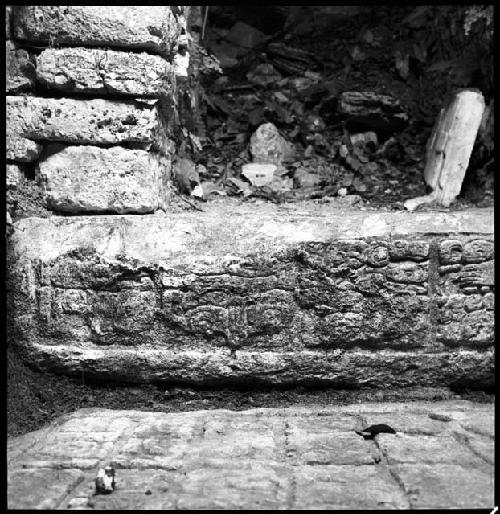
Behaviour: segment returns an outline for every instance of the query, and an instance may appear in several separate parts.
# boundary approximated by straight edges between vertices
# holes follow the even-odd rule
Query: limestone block
[[[436,248],[453,227],[462,246],[487,237],[469,234],[486,231],[492,211],[453,212],[437,219],[435,213],[414,213],[413,235],[399,236],[396,258],[391,258],[392,232],[409,213],[384,213],[385,233],[381,233],[380,214],[356,211],[340,213],[328,204],[283,212],[277,206],[265,205],[257,216],[250,206],[205,205],[206,213],[180,213],[175,216],[89,216],[22,219],[16,222],[10,249],[9,291],[14,291],[13,321],[32,364],[42,369],[58,369],[70,374],[82,372],[135,381],[179,378],[196,382],[224,379],[247,380],[249,376],[276,383],[317,380],[342,385],[365,384],[442,385],[470,379],[489,384],[493,369],[492,350],[493,312],[489,278],[474,279],[471,272],[490,265],[491,261],[459,264],[461,276],[455,281],[439,273],[439,255],[434,249],[422,260],[428,246]],[[425,236],[431,219],[434,223],[432,236]],[[440,290],[440,280],[452,286]],[[412,247],[417,259],[408,256]],[[475,287],[473,295],[464,289]]]
[[[123,94],[141,96],[158,96],[161,92],[171,95],[172,79],[171,65],[162,57],[145,53],[135,53],[120,51],[98,49],[80,48],[49,48],[43,51],[37,58],[37,80],[49,88],[74,93],[88,93]]]
[[[6,157],[8,159],[20,162],[31,162],[36,160],[40,154],[43,148],[41,144],[25,137],[24,135],[31,117],[30,111],[26,108],[30,101],[25,97],[21,96],[8,96],[6,99]]]
[[[35,67],[27,51],[22,49],[18,49],[11,41],[6,41],[6,93],[14,93],[28,90],[32,87],[35,73]]]
[[[7,157],[16,160],[34,160],[40,152],[40,146],[35,141],[56,141],[86,144],[114,144],[128,142],[151,144],[161,139],[161,125],[157,112],[156,106],[151,107],[130,101],[122,102],[100,99],[85,100],[7,96]]]
[[[16,6],[14,12],[14,34],[16,38],[38,44],[58,43],[67,44],[81,44],[87,46],[103,46],[143,50],[170,55],[175,46],[180,32],[179,23],[170,6],[77,6],[43,6]]]
[[[140,150],[130,150],[119,147],[101,148],[94,146],[77,146],[63,147],[59,145],[49,145],[48,150],[49,157],[39,163],[40,176],[44,186],[48,209],[72,213],[85,212],[145,213],[151,212],[164,205],[162,182],[169,177],[169,163],[156,154]]]

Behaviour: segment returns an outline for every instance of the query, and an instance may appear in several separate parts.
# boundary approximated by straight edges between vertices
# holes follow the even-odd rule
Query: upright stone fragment
[[[43,5],[33,6],[15,6],[14,34],[16,38],[39,44],[57,43],[70,44],[81,44],[87,46],[104,46],[145,50],[170,55],[175,47],[180,31],[180,26],[172,11],[176,7],[164,6],[117,6],[85,5],[59,6]]]
[[[171,93],[173,77],[170,64],[162,57],[145,53],[137,53],[98,49],[80,48],[46,48],[37,59],[37,79],[48,88],[75,93],[84,93],[123,94],[141,96],[154,97],[162,93]]]
[[[409,210],[415,209],[419,204],[434,202],[444,206],[449,206],[459,194],[480,125],[485,107],[484,99],[481,93],[473,90],[465,90],[456,94],[447,105],[440,112],[427,146],[424,174],[425,181],[433,190],[430,195],[415,198],[405,202],[405,207]]]
[[[155,154],[141,150],[129,150],[119,147],[114,147],[106,149],[93,146],[73,146],[62,148],[58,145],[50,145],[48,149],[49,157],[39,163],[41,178],[45,188],[48,208],[59,211],[76,213],[87,212],[147,213],[165,205],[165,184],[169,176],[169,161]]]

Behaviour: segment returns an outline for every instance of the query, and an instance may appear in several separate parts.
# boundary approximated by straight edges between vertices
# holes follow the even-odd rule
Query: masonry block
[[[173,51],[180,33],[180,23],[171,6],[91,6],[46,6],[16,6],[14,12],[14,34],[16,38],[38,44],[80,44],[86,46],[104,46],[142,50],[169,55]]]
[[[129,143],[135,143],[147,148],[156,146],[161,149],[169,145],[162,120],[160,120],[156,106],[149,106],[132,101],[121,102],[101,99],[81,100],[64,98],[60,99],[25,96],[7,96],[7,158],[27,162],[35,160],[41,152],[41,143],[52,141],[82,144],[107,145]]]
[[[131,150],[120,147],[103,148],[84,145],[65,147],[59,144],[53,144],[48,147],[48,157],[39,163],[40,177],[45,191],[48,209],[74,213],[87,212],[145,213],[154,211],[160,207],[165,208],[168,182],[170,175],[170,160],[155,153],[139,150]]]
[[[148,54],[144,52],[140,53],[121,51],[77,47],[75,48],[49,48],[43,51],[37,58],[37,80],[50,89],[73,93],[82,93],[111,95],[118,94],[151,97],[158,97],[161,93],[168,96],[172,95],[173,73],[171,65],[161,56]]]

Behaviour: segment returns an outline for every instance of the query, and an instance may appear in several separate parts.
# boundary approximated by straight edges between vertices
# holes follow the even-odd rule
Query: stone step
[[[304,203],[286,206],[237,204],[225,202],[205,204],[203,212],[145,215],[27,218],[16,222],[9,248],[9,286],[15,332],[12,338],[24,351],[25,360],[40,369],[99,379],[135,382],[174,381],[194,383],[257,382],[284,384],[328,383],[337,386],[440,386],[461,385],[492,386],[494,373],[493,336],[493,209],[446,212],[377,212],[346,210],[327,204]]]
[[[217,410],[171,413],[126,410],[84,409],[58,419],[46,428],[7,440],[8,483],[7,496],[9,509],[59,509],[76,508],[104,510],[223,509],[409,509],[490,508],[494,503],[494,405],[459,401],[440,402],[370,403],[323,407],[315,405],[277,409],[256,409],[240,412]],[[109,494],[95,495],[95,479],[99,469],[111,465],[115,470],[115,489]],[[380,433],[372,440],[366,440],[355,432],[378,423],[388,424],[396,433]]]

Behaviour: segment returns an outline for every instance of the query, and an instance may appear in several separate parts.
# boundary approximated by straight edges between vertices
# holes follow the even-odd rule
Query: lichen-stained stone
[[[246,205],[209,204],[204,213],[177,213],[175,217],[155,215],[137,216],[88,216],[22,219],[16,222],[9,253],[9,290],[13,292],[13,321],[31,364],[42,369],[56,369],[71,375],[84,368],[87,374],[136,381],[179,378],[200,383],[209,380],[260,380],[273,383],[326,382],[349,387],[360,384],[439,385],[466,382],[489,384],[492,379],[492,292],[475,285],[475,294],[462,293],[456,308],[454,292],[439,291],[439,240],[448,237],[450,223],[464,243],[473,238],[475,224],[483,234],[492,211],[450,213],[440,236],[436,225],[431,236],[424,236],[433,213],[412,213],[415,236],[407,236],[408,243],[418,240],[434,247],[425,261],[390,258],[391,233],[401,219],[400,213],[387,213],[382,217],[388,233],[382,236],[375,225],[376,236],[369,233],[371,212],[337,212],[334,207],[310,205],[309,210],[280,212],[275,206],[264,205],[258,214]],[[491,261],[463,266],[481,266]]]
[[[159,207],[165,207],[166,199],[162,184],[168,179],[170,162],[157,154],[140,150],[131,150],[120,147],[103,148],[84,145],[64,147],[55,144],[47,146],[49,157],[39,162],[40,177],[44,186],[48,209],[73,213],[88,212],[145,213],[154,211]]]
[[[174,49],[181,29],[178,18],[173,14],[171,6],[110,6],[90,5],[56,6],[16,6],[14,12],[14,34],[16,38],[38,44],[79,44],[87,46],[102,46],[150,51],[169,55]]]
[[[122,102],[100,99],[85,100],[7,96],[7,126],[9,131],[7,136],[7,149],[12,151],[9,139],[10,131],[16,140],[26,138],[35,145],[34,141],[56,141],[83,144],[109,144],[127,142],[151,144],[159,137],[160,125],[156,107],[148,107],[132,101]]]
[[[29,102],[26,97],[20,96],[8,96],[6,99],[6,155],[7,159],[25,163],[35,161],[43,150],[43,145],[24,136],[26,129],[31,117],[30,110],[26,108]]]
[[[17,46],[11,41],[6,41],[6,93],[19,93],[31,89],[35,75],[35,67],[34,62],[30,59],[30,55],[26,50],[15,47]]]
[[[88,48],[72,47],[68,48],[47,48],[37,58],[37,64],[36,77],[45,87],[71,93],[114,94],[121,94],[152,97],[162,94],[171,95],[172,91],[173,74],[170,63],[160,56],[148,54],[144,52],[140,53]]]

